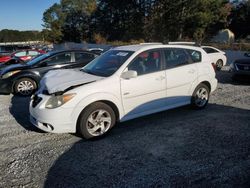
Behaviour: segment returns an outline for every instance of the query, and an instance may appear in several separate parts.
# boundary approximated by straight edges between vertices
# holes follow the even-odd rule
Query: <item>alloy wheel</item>
[[[24,81],[19,82],[17,86],[17,92],[21,94],[21,95],[25,95],[26,96],[32,94],[32,92],[33,92],[35,88],[34,84],[30,81],[26,80],[22,80]]]
[[[93,136],[98,136],[102,135],[109,130],[112,121],[111,116],[109,112],[103,109],[98,109],[90,114],[88,118],[86,124],[87,122],[87,129],[90,135],[91,134]]]
[[[199,107],[201,107],[205,106],[208,100],[209,94],[206,88],[202,87],[198,89],[195,95],[195,102],[194,100],[195,104]]]

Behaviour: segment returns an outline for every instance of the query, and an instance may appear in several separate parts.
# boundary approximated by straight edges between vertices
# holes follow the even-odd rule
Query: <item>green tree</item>
[[[45,27],[45,31],[44,32],[47,40],[56,43],[62,41],[63,34],[62,31],[63,25],[65,21],[65,12],[64,14],[62,10],[60,4],[55,3],[55,4],[45,11],[43,15],[43,22],[44,22],[43,26]]]
[[[116,40],[120,40],[127,41],[133,39],[138,39],[143,38],[144,14],[143,9],[144,1],[140,0],[122,0],[118,1],[112,0],[99,0],[98,3],[98,7],[96,11],[94,17],[94,27],[96,28],[97,32],[106,37],[110,41]]]
[[[68,41],[79,42],[84,40],[88,40],[90,33],[90,26],[89,28],[92,13],[96,10],[96,0],[61,0],[60,4],[55,4],[44,12],[43,16],[44,26],[46,30],[46,35],[48,40],[55,42]]]
[[[221,22],[221,26],[225,24],[227,16],[230,11],[227,7],[228,1],[222,0],[174,0],[176,1],[168,0],[157,0],[152,9],[148,20],[146,26],[148,34],[146,35],[151,39],[161,41],[177,40],[177,39],[181,40],[184,38],[194,38],[198,41],[201,41],[205,37],[206,33],[211,26],[216,23]]]
[[[238,5],[234,7],[232,12],[230,16],[229,17],[230,24],[229,28],[235,33],[237,39],[238,38],[244,38],[249,35],[250,35],[250,1],[248,0],[249,1],[244,1]]]
[[[18,42],[31,41],[35,41],[39,40],[40,41],[42,40],[42,36],[41,32],[37,31],[25,31],[11,30],[5,29],[0,31],[0,42]]]
[[[125,41],[144,39],[148,41],[161,41],[165,42],[171,40],[182,40],[186,38],[194,39],[201,42],[206,37],[212,35],[222,28],[227,27],[227,18],[231,10],[231,7],[227,0],[143,0],[82,0],[61,0],[60,4],[55,4],[46,11],[43,18],[45,27],[44,36],[53,42],[68,41],[80,42],[81,41],[95,41],[97,37],[105,40],[112,41],[118,40]]]

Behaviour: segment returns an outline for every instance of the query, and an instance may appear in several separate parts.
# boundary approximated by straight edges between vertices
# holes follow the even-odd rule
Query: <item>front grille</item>
[[[32,103],[32,107],[35,108],[42,100],[42,98],[36,95],[34,95]]]
[[[246,71],[250,71],[250,64],[241,64],[237,63],[236,65],[238,70]]]

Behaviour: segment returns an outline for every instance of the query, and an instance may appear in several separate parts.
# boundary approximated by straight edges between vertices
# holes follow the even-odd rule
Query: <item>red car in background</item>
[[[7,55],[0,57],[0,63],[4,63],[9,61],[10,60],[14,57],[17,57],[23,61],[28,61],[34,57],[39,55],[42,54],[46,53],[45,51],[39,50],[27,49],[29,50],[23,50],[17,51],[9,55]]]

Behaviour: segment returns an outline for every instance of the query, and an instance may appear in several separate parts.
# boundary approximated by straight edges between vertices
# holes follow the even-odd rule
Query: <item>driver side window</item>
[[[156,50],[152,51],[148,51],[140,53],[132,62],[132,63],[129,64],[128,69],[128,70],[132,70],[136,71],[138,75],[142,75],[159,71],[161,68],[161,62],[160,51]]]

